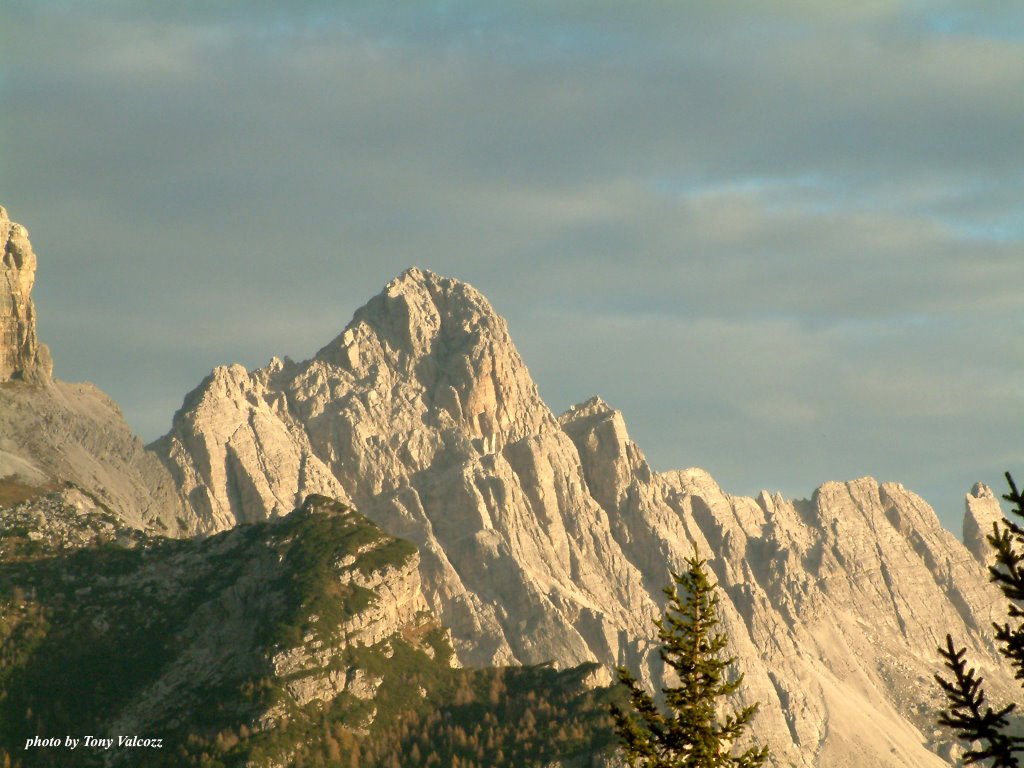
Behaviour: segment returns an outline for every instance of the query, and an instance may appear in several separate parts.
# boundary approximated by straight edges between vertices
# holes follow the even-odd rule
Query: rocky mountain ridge
[[[304,493],[328,493],[355,501],[371,520],[418,545],[424,599],[451,631],[457,655],[466,664],[625,663],[654,685],[662,675],[651,623],[661,604],[660,589],[695,546],[706,556],[724,592],[724,621],[746,677],[744,697],[763,704],[754,728],[785,766],[941,766],[956,758],[947,734],[932,728],[938,701],[930,675],[940,666],[934,650],[947,631],[969,647],[997,699],[1013,690],[1012,675],[989,640],[989,624],[1002,614],[1002,597],[988,581],[979,536],[1001,513],[992,492],[977,487],[968,498],[964,545],[944,530],[925,501],[899,485],[866,479],[822,485],[810,500],[791,501],[764,493],[754,499],[729,495],[702,469],[654,473],[629,435],[622,414],[594,398],[556,418],[541,399],[501,319],[478,292],[466,284],[414,268],[399,276],[357,313],[341,334],[305,363],[275,360],[263,369],[218,368],[186,398],[169,434],[151,446],[168,468],[198,531],[220,531],[240,522],[273,517]]]
[[[993,492],[979,484],[966,497],[963,545],[941,527],[928,505],[901,485],[865,479],[822,485],[810,500],[732,496],[701,469],[655,473],[630,437],[622,414],[595,397],[557,417],[544,404],[500,317],[473,287],[423,270],[408,269],[361,309],[340,335],[305,363],[278,360],[251,372],[238,365],[218,368],[186,397],[169,434],[144,450],[112,401],[92,386],[54,381],[47,351],[36,339],[32,288],[36,260],[25,230],[0,211],[3,257],[0,284],[0,506],[58,488],[61,500],[4,512],[3,530],[36,532],[24,545],[93,548],[109,541],[129,550],[152,534],[241,536],[247,525],[283,517],[310,495],[354,503],[387,532],[412,540],[420,552],[415,570],[390,573],[372,588],[420,595],[411,603],[388,598],[382,604],[429,609],[450,628],[455,654],[465,664],[626,664],[655,687],[662,677],[651,620],[661,609],[661,588],[695,546],[707,557],[723,592],[723,618],[746,678],[742,702],[761,701],[755,735],[772,746],[780,766],[922,766],[955,763],[956,749],[932,724],[940,702],[930,677],[940,664],[933,650],[948,630],[969,648],[997,702],[1018,690],[988,634],[991,621],[1002,617],[1002,597],[987,580],[985,535],[1002,515]],[[374,686],[376,677],[331,670],[321,679],[312,673],[333,651],[293,650],[270,665],[291,700],[312,707]],[[172,685],[146,705],[155,718]],[[212,649],[228,647],[231,638],[204,636]],[[203,676],[186,663],[181,680]],[[138,712],[122,722],[127,726],[147,722]]]

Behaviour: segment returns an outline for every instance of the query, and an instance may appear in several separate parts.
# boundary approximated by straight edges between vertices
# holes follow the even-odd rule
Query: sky
[[[0,202],[29,231],[39,262],[35,293],[41,338],[52,349],[57,378],[95,383],[119,403],[129,423],[147,442],[165,433],[184,395],[218,364],[263,365],[274,355],[305,359],[340,332],[356,310],[406,267],[416,265],[474,284],[504,317],[545,401],[556,413],[597,393],[619,411],[655,470],[702,466],[730,493],[776,492],[804,499],[822,482],[869,476],[902,483],[932,504],[944,524],[959,533],[964,494],[978,480],[1005,491],[1004,470],[1024,474],[1024,8],[1020,2],[811,2],[306,2],[7,1],[0,9]]]

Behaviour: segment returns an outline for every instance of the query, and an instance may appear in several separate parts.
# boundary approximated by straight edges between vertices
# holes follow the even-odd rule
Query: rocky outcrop
[[[72,485],[68,486],[43,494],[32,494],[30,498],[6,508],[0,518],[0,561],[9,562],[19,556],[19,549],[44,547],[51,552],[62,554],[111,543],[130,550],[147,540],[145,533],[126,525],[94,496]]]
[[[168,459],[166,463],[183,498],[196,516],[190,517],[190,528],[208,531],[224,530],[238,522],[252,522],[286,514],[308,494],[319,494],[347,500],[346,492],[313,450],[304,429],[290,415],[286,395],[273,387],[284,375],[284,364],[276,358],[268,367],[251,375],[240,365],[219,367],[185,400],[185,406],[175,418],[173,437],[154,444],[156,451]]]
[[[662,676],[651,619],[660,611],[662,588],[694,548],[707,558],[723,592],[723,620],[746,677],[741,702],[761,701],[756,736],[771,746],[781,766],[939,766],[947,735],[932,730],[938,702],[931,675],[941,666],[935,649],[947,631],[966,644],[997,699],[1012,690],[1012,677],[988,638],[990,621],[1000,615],[1002,601],[976,557],[941,527],[933,512],[919,497],[896,484],[865,479],[822,485],[810,500],[791,501],[764,492],[756,498],[732,497],[700,469],[655,473],[628,434],[623,416],[596,397],[556,418],[542,401],[500,318],[473,287],[412,268],[356,313],[342,334],[304,363],[278,362],[252,372],[235,367],[219,369],[186,398],[169,434],[153,446],[198,512],[195,526],[208,532],[269,515],[291,497],[336,484],[376,523],[418,546],[423,593],[429,606],[451,630],[458,656],[466,664],[602,662],[628,665],[654,686]]]
[[[420,588],[419,557],[413,552],[390,563],[386,555],[379,566],[369,569],[367,563],[375,560],[390,540],[382,536],[333,561],[336,578],[346,591],[363,590],[372,597],[364,608],[344,617],[325,632],[322,625],[323,617],[315,614],[309,618],[310,629],[302,638],[302,643],[276,651],[270,661],[274,675],[283,680],[291,702],[301,707],[314,701],[330,702],[343,692],[363,700],[372,700],[383,677],[356,666],[338,665],[346,648],[378,646],[397,633],[416,634],[416,628],[436,622],[429,613]],[[265,723],[277,721],[288,709],[288,700],[267,711],[260,719]]]
[[[987,567],[994,563],[994,551],[987,541],[987,537],[993,533],[993,526],[1005,520],[997,498],[989,487],[978,482],[965,497],[965,513],[963,521],[963,540],[965,545],[978,562]]]
[[[0,382],[19,380],[40,384],[48,383],[53,369],[47,347],[39,342],[36,335],[36,318],[31,293],[35,279],[36,261],[25,227],[10,220],[6,210],[0,205]]]

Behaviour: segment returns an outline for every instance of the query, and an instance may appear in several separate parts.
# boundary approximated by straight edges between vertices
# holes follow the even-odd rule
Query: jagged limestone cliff
[[[48,383],[53,370],[47,347],[37,340],[35,309],[31,296],[37,263],[25,227],[11,221],[6,210],[0,205],[0,383],[14,379],[40,384]]]
[[[469,664],[538,662],[628,664],[650,681],[660,678],[651,620],[659,611],[660,589],[696,543],[724,588],[723,616],[746,677],[744,696],[763,702],[755,727],[782,763],[809,766],[940,766],[951,748],[944,733],[934,732],[936,645],[948,630],[969,646],[997,697],[1013,684],[987,635],[1002,603],[976,556],[942,528],[922,499],[898,485],[865,479],[823,485],[809,501],[790,501],[763,493],[756,499],[728,495],[702,470],[654,473],[628,435],[622,415],[595,398],[556,418],[542,401],[500,318],[473,287],[411,268],[359,311],[341,335],[304,363],[273,361],[264,369],[219,368],[186,398],[169,434],[153,445],[196,514],[194,528],[207,532],[278,514],[306,492],[343,493],[386,530],[417,543],[425,601],[452,631],[458,657]]]

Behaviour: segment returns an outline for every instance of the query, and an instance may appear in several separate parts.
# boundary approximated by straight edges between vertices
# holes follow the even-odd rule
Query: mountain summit
[[[316,359],[348,369],[356,380],[368,381],[386,367],[391,383],[409,397],[419,400],[438,425],[456,426],[476,438],[493,441],[499,438],[512,442],[540,430],[556,426],[509,335],[507,325],[482,294],[469,285],[414,266],[389,283],[382,292],[358,311],[343,333],[316,355]]]
[[[992,696],[1015,690],[1011,674],[986,635],[1001,612],[1001,595],[989,584],[983,562],[945,530],[924,501],[899,485],[867,479],[823,484],[810,500],[791,501],[762,492],[756,499],[728,495],[701,469],[655,473],[629,435],[622,413],[595,397],[557,417],[544,404],[499,315],[479,292],[464,283],[413,267],[360,309],[342,333],[307,362],[279,361],[250,372],[238,365],[218,368],[186,397],[169,434],[152,445],[174,478],[183,503],[195,510],[190,527],[209,532],[284,514],[310,492],[352,500],[375,524],[417,544],[424,599],[451,632],[457,656],[465,664],[624,664],[654,687],[664,679],[651,619],[660,613],[661,589],[697,546],[722,589],[722,619],[746,677],[744,695],[763,704],[753,728],[782,764],[805,766],[942,766],[955,759],[953,744],[931,725],[940,704],[931,677],[940,664],[934,649],[949,630],[983,663]],[[968,500],[970,522],[991,518],[988,498],[977,489]]]
[[[322,493],[352,500],[386,528],[420,547],[425,594],[453,633],[459,658],[468,663],[538,663],[554,659],[566,665],[595,660],[591,644],[602,646],[601,660],[639,659],[650,651],[619,635],[626,627],[631,638],[649,635],[648,617],[656,610],[638,572],[619,552],[606,514],[587,492],[575,447],[542,400],[508,334],[506,323],[473,287],[414,268],[402,274],[359,311],[340,336],[304,364],[277,361],[250,373],[238,366],[217,369],[186,400],[168,435],[153,444],[198,513],[197,528],[208,531],[283,513],[303,494]]]

